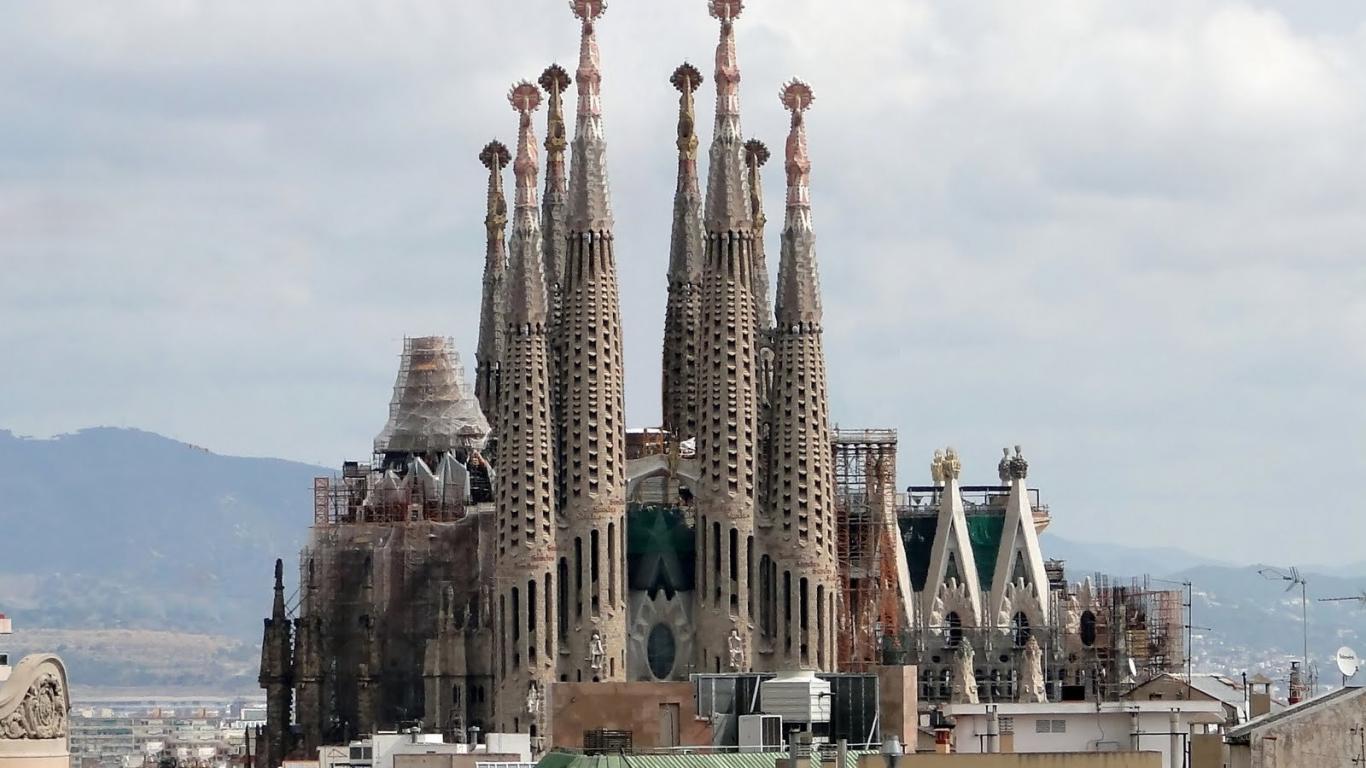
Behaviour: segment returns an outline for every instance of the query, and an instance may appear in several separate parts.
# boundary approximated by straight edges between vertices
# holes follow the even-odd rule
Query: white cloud
[[[1366,523],[1344,500],[1288,507],[1308,486],[1343,498],[1366,458],[1360,393],[1366,378],[1366,200],[1362,195],[1366,25],[1356,4],[1326,0],[1285,3],[1201,0],[996,2],[754,0],[738,24],[746,129],[780,150],[786,124],[775,89],[794,74],[813,82],[818,99],[809,119],[835,415],[845,425],[894,425],[903,431],[902,485],[920,480],[931,447],[952,441],[966,452],[969,476],[989,478],[999,444],[1022,441],[1063,533],[1185,545],[1220,557],[1349,560],[1328,524],[1343,519],[1362,537]],[[515,118],[502,97],[510,83],[577,55],[576,26],[559,0],[494,3],[132,0],[110,7],[58,0],[12,2],[0,40],[10,63],[0,73],[0,341],[9,375],[0,379],[0,426],[41,434],[112,422],[162,431],[225,451],[333,462],[364,452],[382,419],[402,334],[452,333],[472,362],[481,264],[483,173],[474,156],[490,136],[512,137]],[[666,77],[685,56],[709,73],[716,29],[704,6],[620,1],[601,24],[632,423],[655,421],[676,101]],[[770,258],[776,259],[783,172],[777,159],[767,167]]]

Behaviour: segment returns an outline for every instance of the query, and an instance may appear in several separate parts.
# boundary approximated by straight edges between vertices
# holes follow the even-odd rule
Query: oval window
[[[665,624],[661,623],[655,625],[651,630],[647,639],[647,660],[652,675],[658,680],[668,680],[672,675],[676,658],[676,643],[673,631]]]

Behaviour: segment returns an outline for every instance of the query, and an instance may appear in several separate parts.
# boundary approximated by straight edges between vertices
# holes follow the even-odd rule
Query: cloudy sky
[[[1174,545],[1233,561],[1338,562],[1362,559],[1366,512],[1359,480],[1366,462],[1366,9],[1353,0],[966,0],[752,0],[738,25],[745,130],[779,147],[786,128],[776,89],[793,74],[811,81],[818,99],[809,117],[834,419],[844,426],[895,426],[901,435],[901,485],[926,482],[931,450],[952,443],[964,454],[967,481],[992,481],[1000,445],[1022,443],[1059,532],[1074,538]],[[382,422],[403,335],[452,334],[472,365],[481,272],[484,171],[475,157],[488,138],[515,138],[506,88],[554,60],[573,65],[578,30],[562,0],[289,0],[4,0],[0,59],[0,427],[39,437],[95,425],[139,426],[226,453],[283,457],[327,464],[365,455]],[[710,74],[716,27],[702,0],[614,0],[600,27],[632,424],[656,424],[676,98],[667,77],[686,58]],[[782,197],[781,163],[769,164],[765,181],[774,204]],[[698,109],[712,110],[710,81]]]

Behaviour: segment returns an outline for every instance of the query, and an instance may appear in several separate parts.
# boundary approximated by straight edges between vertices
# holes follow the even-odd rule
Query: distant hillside
[[[18,630],[9,651],[59,650],[81,686],[225,688],[240,692],[254,687],[261,620],[269,610],[271,565],[277,555],[291,565],[311,523],[311,478],[330,469],[273,459],[225,457],[144,431],[100,428],[46,440],[23,439],[0,430],[0,611],[16,615]],[[1101,570],[1124,578],[1145,573],[1195,583],[1195,617],[1196,631],[1197,667],[1230,672],[1263,668],[1280,680],[1287,660],[1300,654],[1299,594],[1260,577],[1253,566],[1233,566],[1176,549],[1075,542],[1047,533],[1041,539],[1046,557],[1066,559],[1071,581]],[[1326,658],[1341,644],[1366,652],[1366,610],[1354,603],[1310,604],[1311,645],[1325,681],[1337,682]],[[1350,569],[1308,573],[1310,598],[1356,595],[1366,586],[1366,566],[1355,577]]]
[[[1231,565],[1173,548],[1148,548],[1102,543],[1078,542],[1045,533],[1040,539],[1046,557],[1066,559],[1069,581],[1079,581],[1094,573],[1106,573],[1126,583],[1131,577],[1146,575],[1177,582],[1192,581],[1194,594],[1193,630],[1196,669],[1231,672],[1263,670],[1280,681],[1287,677],[1289,660],[1302,658],[1304,641],[1299,588],[1286,591],[1287,584],[1261,576],[1258,565]],[[1356,602],[1319,602],[1318,598],[1360,595],[1366,587],[1366,563],[1359,567],[1326,568],[1310,566],[1302,574],[1307,581],[1310,656],[1325,684],[1341,683],[1330,659],[1338,648],[1346,644],[1366,654],[1366,608]],[[1181,589],[1179,585],[1154,580],[1152,588]]]
[[[21,438],[0,430],[0,611],[15,615],[19,629],[103,630],[163,630],[201,637],[186,638],[186,648],[214,645],[218,654],[254,655],[262,618],[269,609],[270,573],[275,556],[291,557],[303,543],[311,517],[311,478],[329,470],[283,460],[227,457],[144,431],[100,428],[43,440]],[[89,684],[128,684],[136,682],[111,654],[86,654],[80,633],[66,636],[73,677]],[[20,633],[14,643],[24,645],[36,635]],[[186,678],[203,679],[202,670],[186,670]],[[225,665],[241,674],[239,657]]]

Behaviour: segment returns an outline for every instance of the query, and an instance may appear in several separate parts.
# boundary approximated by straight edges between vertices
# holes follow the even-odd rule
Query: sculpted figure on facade
[[[728,640],[728,656],[729,668],[733,671],[742,671],[744,666],[744,644],[742,639],[739,634],[738,630],[732,628]]]
[[[975,704],[979,703],[977,686],[974,667],[975,655],[972,645],[968,640],[963,639],[954,656],[953,685],[951,696],[951,702],[957,703]]]
[[[998,478],[1002,484],[1008,483],[1011,477],[1011,460],[1009,448],[1002,448],[1003,456],[998,463]]]
[[[1042,650],[1035,636],[1030,636],[1026,643],[1021,656],[1020,685],[1018,700],[1022,702],[1041,703],[1047,700],[1043,669]]]
[[[945,450],[941,467],[944,481],[959,479],[963,465],[955,448],[950,447]]]
[[[1017,445],[1014,448],[1015,452],[1014,456],[1009,458],[1008,467],[1009,477],[1012,479],[1026,479],[1028,474],[1028,462],[1023,458],[1021,446]]]
[[[933,455],[930,466],[930,471],[933,484],[937,486],[942,485],[944,481],[943,465],[944,457],[942,450],[936,449]]]
[[[590,650],[589,659],[591,669],[596,672],[600,672],[604,667],[606,651],[605,646],[600,633],[595,629],[591,636],[589,646]]]

